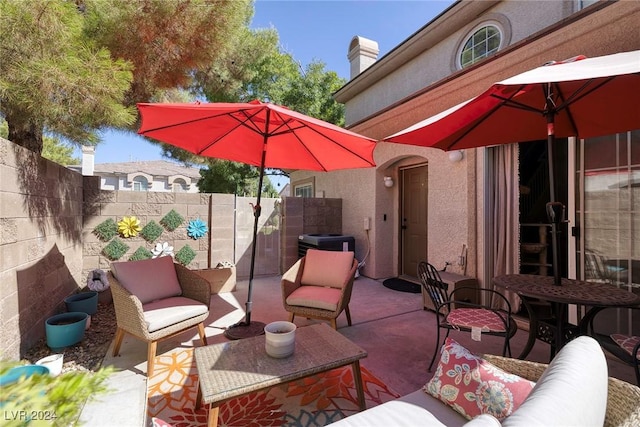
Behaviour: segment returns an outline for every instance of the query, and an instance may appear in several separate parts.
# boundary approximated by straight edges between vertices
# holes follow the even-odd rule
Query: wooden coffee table
[[[324,323],[304,327],[300,327],[296,330],[294,355],[280,359],[269,357],[265,350],[265,339],[263,335],[239,340],[195,348],[194,352],[199,380],[198,396],[196,402],[198,408],[202,402],[209,405],[208,426],[213,427],[217,426],[219,405],[230,399],[330,370],[351,364],[355,383],[360,411],[366,409],[359,360],[367,356],[367,352]]]

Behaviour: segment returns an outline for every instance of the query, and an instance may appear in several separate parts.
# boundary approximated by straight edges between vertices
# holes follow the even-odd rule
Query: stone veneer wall
[[[298,236],[302,234],[321,233],[333,233],[342,234],[342,199],[330,198],[312,198],[284,197],[282,205],[282,222],[281,247],[281,271],[285,273],[298,259]]]
[[[2,345],[1,358],[16,359],[40,338],[44,336],[44,322],[51,314],[64,308],[63,299],[76,290],[83,281],[82,267],[83,263],[82,236],[83,180],[81,175],[46,159],[5,139],[0,138],[0,341]]]

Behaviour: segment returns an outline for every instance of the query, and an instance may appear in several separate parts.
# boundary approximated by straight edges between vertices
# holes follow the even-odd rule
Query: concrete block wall
[[[82,231],[83,250],[83,274],[85,279],[93,269],[109,270],[111,261],[105,254],[104,249],[109,242],[102,242],[95,233],[96,226],[111,218],[116,224],[126,216],[136,216],[140,221],[140,226],[143,227],[152,221],[159,225],[163,217],[173,210],[184,218],[184,222],[173,231],[165,229],[155,241],[149,242],[139,235],[127,238],[120,236],[121,241],[129,247],[127,251],[118,261],[127,261],[140,246],[152,252],[156,245],[166,242],[173,247],[174,254],[187,245],[196,253],[195,258],[188,264],[188,268],[197,269],[208,268],[215,259],[210,259],[210,246],[216,246],[220,256],[230,251],[227,233],[212,233],[211,215],[218,199],[222,200],[221,206],[227,206],[226,213],[215,207],[217,217],[216,225],[229,223],[227,216],[233,216],[233,207],[227,203],[230,196],[233,201],[233,195],[218,195],[194,193],[140,192],[100,190],[98,177],[85,177],[85,213]],[[209,226],[210,231],[201,238],[195,240],[187,235],[187,227],[190,221],[199,218]]]
[[[282,204],[282,220],[281,249],[281,271],[285,273],[298,259],[298,237],[303,234],[319,233],[323,234],[333,233],[342,234],[342,199],[330,198],[310,198],[284,197]]]
[[[5,139],[0,138],[0,341],[2,345],[0,357],[10,359],[18,359],[20,355],[44,336],[44,323],[50,315],[64,311],[63,299],[77,290],[83,282],[82,267],[83,263],[82,236],[83,183],[81,175],[46,159]]]
[[[136,215],[144,227],[151,219],[158,223],[172,208],[186,219],[182,225],[172,232],[165,230],[155,242],[149,243],[140,236],[121,240],[130,247],[121,260],[127,260],[140,245],[151,250],[157,242],[168,242],[177,251],[187,244],[196,252],[196,257],[187,267],[194,269],[211,268],[224,261],[231,261],[239,267],[237,276],[239,280],[247,279],[253,221],[251,198],[237,198],[233,195],[115,191],[100,190],[100,178],[96,176],[85,177],[0,137],[0,339],[2,343],[0,357],[17,360],[44,335],[44,322],[52,315],[65,311],[64,298],[86,286],[87,276],[94,269],[108,270],[111,261],[102,253],[106,243],[99,240],[94,232],[96,226],[111,217],[116,223],[126,216]],[[296,261],[298,235],[306,233],[342,233],[342,201],[338,199],[318,199],[284,198],[282,202],[277,199],[263,199],[257,246],[255,275],[280,274]],[[198,217],[208,224],[210,230],[202,239],[194,240],[187,235],[187,222]]]

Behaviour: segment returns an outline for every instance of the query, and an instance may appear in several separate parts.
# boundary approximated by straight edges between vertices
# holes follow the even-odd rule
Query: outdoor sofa
[[[429,382],[424,388],[392,401],[373,407],[332,424],[335,427],[409,426],[464,426],[468,427],[501,426],[640,426],[640,387],[607,376],[607,365],[603,351],[595,340],[587,336],[581,336],[568,343],[556,356],[549,365],[492,355],[476,356],[480,363],[491,362],[489,373],[496,374],[494,366],[519,377],[522,381],[529,380],[536,382],[532,389],[526,390],[522,400],[516,408],[501,420],[489,414],[478,415],[469,420],[458,412],[464,410],[449,400],[449,405],[443,402],[454,397],[450,394],[440,399],[426,392]],[[445,365],[460,354],[459,348],[445,356]],[[511,377],[494,375],[493,379],[502,378],[505,383],[516,381]],[[444,374],[441,360],[433,377]],[[461,384],[470,379],[461,376]],[[450,377],[456,377],[449,371]]]

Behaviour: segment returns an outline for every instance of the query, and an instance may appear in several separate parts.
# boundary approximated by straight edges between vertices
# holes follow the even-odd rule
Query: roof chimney
[[[371,66],[376,60],[379,52],[378,43],[374,41],[358,36],[355,36],[350,42],[348,54],[347,56],[350,62],[350,79],[353,79],[362,72]]]
[[[94,176],[95,151],[95,146],[88,146],[82,145],[82,176]]]

